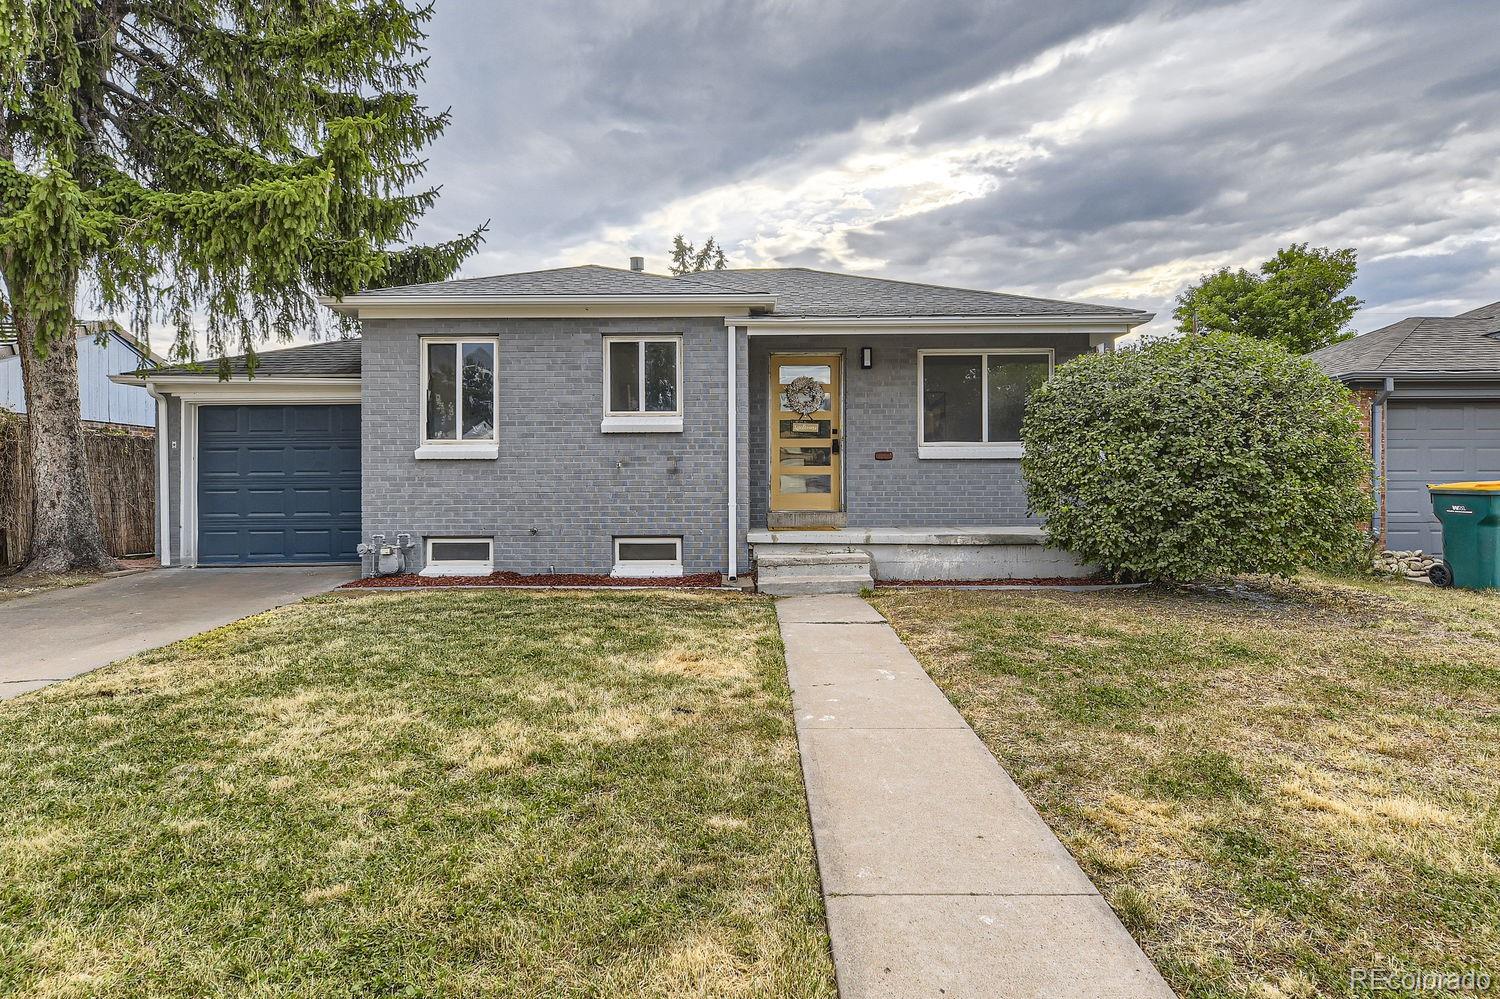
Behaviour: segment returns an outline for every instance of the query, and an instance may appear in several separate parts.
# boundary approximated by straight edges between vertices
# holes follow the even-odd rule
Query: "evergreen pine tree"
[[[0,275],[19,342],[31,429],[35,500],[33,549],[27,569],[47,571],[110,567],[86,482],[76,380],[75,300],[83,290],[105,311],[128,313],[142,335],[154,320],[174,329],[173,357],[193,357],[195,324],[227,377],[226,354],[254,355],[256,345],[320,327],[311,293],[344,294],[370,287],[445,278],[477,247],[484,228],[435,246],[401,246],[438,194],[435,189],[408,190],[424,169],[418,154],[447,124],[447,113],[430,114],[414,93],[426,67],[420,48],[431,7],[388,0],[0,0]]]

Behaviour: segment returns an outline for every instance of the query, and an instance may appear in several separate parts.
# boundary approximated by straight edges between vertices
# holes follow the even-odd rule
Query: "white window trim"
[[[493,537],[448,537],[426,537],[424,549],[424,567],[418,574],[427,577],[458,576],[475,576],[488,575],[493,572]],[[445,560],[434,565],[432,554],[433,543],[482,543],[488,545],[490,556],[488,560]]]
[[[610,575],[615,578],[636,578],[679,577],[683,575],[682,554],[682,538],[676,537],[623,536],[615,538],[613,544],[613,568]],[[677,555],[674,560],[642,560],[622,562],[620,558],[620,547],[621,543],[671,543],[675,545]]]
[[[498,459],[498,443],[500,418],[499,391],[500,346],[498,338],[485,336],[451,337],[419,337],[420,369],[418,401],[418,426],[421,443],[413,455],[420,460],[443,459]],[[462,433],[462,393],[463,389],[462,362],[463,344],[487,343],[493,347],[494,369],[492,373],[492,409],[493,419],[492,436],[488,439],[433,440],[426,437],[426,404],[428,373],[428,346],[432,344],[457,344],[456,355],[455,401],[458,424],[455,429],[456,433]]]
[[[981,356],[984,373],[981,383],[981,434],[989,434],[989,402],[988,357],[994,355],[1015,355],[1045,356],[1048,364],[1048,380],[1053,377],[1055,366],[1055,349],[1038,348],[950,348],[918,350],[917,383],[916,387],[917,405],[918,459],[1015,459],[1024,456],[1024,447],[1021,441],[931,442],[925,441],[925,359],[929,356]]]
[[[677,334],[617,334],[602,337],[602,403],[603,415],[600,427],[602,433],[643,433],[681,432],[683,428],[683,398],[684,380],[683,337]],[[632,342],[638,344],[638,397],[645,406],[645,344],[651,342],[664,342],[673,344],[675,349],[676,390],[676,409],[670,412],[618,411],[610,409],[610,346],[616,342]]]

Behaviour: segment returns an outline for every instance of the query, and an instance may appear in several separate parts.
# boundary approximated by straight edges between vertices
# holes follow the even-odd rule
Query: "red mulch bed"
[[[360,579],[345,584],[340,588],[442,588],[488,586],[575,587],[637,587],[704,588],[721,586],[721,576],[716,573],[699,573],[675,577],[617,578],[602,574],[545,574],[527,575],[509,571],[501,571],[482,576],[422,576],[411,573]]]
[[[1115,584],[1117,581],[1105,576],[1094,576],[1085,578],[1056,577],[1044,578],[1005,578],[970,580],[877,580],[876,587],[920,587],[1011,586],[1043,586],[1106,585]]]

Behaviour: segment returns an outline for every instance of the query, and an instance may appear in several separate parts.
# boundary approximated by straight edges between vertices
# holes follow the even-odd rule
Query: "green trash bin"
[[[1428,485],[1432,503],[1443,532],[1443,560],[1431,569],[1428,577],[1437,585],[1479,589],[1500,588],[1500,481],[1464,482]]]

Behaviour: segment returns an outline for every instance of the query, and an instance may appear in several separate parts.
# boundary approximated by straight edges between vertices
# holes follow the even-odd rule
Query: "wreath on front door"
[[[805,417],[823,408],[824,393],[820,381],[810,376],[800,376],[789,382],[786,391],[787,405],[791,411]]]

